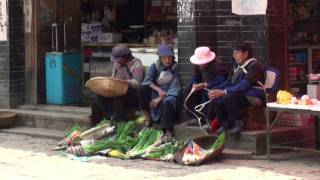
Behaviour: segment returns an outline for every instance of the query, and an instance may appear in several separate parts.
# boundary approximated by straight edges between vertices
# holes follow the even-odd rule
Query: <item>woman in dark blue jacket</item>
[[[263,89],[260,84],[264,84],[265,76],[264,65],[253,57],[252,52],[251,46],[247,43],[240,43],[233,49],[233,56],[236,62],[236,63],[232,72],[226,81],[215,87],[214,90],[209,91],[209,98],[214,101],[214,108],[218,118],[219,122],[222,126],[218,129],[217,134],[221,133],[226,130],[232,128],[230,132],[231,134],[235,134],[240,132],[244,124],[242,115],[241,114],[241,109],[254,105],[263,103],[265,98],[265,94]]]

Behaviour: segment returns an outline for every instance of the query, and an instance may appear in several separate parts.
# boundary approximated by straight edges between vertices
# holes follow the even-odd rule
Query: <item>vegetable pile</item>
[[[81,132],[79,127],[74,128],[73,132],[68,133],[69,135],[57,145],[63,147],[67,147],[67,152],[79,156],[88,156],[102,153],[112,157],[124,159],[133,159],[138,158],[168,161],[172,161],[176,158],[176,154],[180,151],[184,143],[177,141],[171,137],[165,141],[161,138],[162,132],[153,128],[139,128],[139,117],[137,121],[122,122],[112,126],[110,122],[106,121],[87,131]],[[205,150],[191,140],[188,143],[188,147],[184,150],[183,160],[184,164],[191,164],[204,158],[211,152],[220,148],[224,143],[225,135],[223,132],[212,145],[209,150]]]

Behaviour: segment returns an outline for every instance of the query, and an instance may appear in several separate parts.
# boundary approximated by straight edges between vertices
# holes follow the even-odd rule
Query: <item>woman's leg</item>
[[[138,104],[139,108],[142,112],[142,116],[144,116],[144,123],[145,127],[150,127],[152,122],[151,123],[151,118],[149,114],[149,106],[151,97],[151,93],[152,91],[150,87],[145,85],[141,85],[138,89],[137,91],[138,99]]]
[[[117,121],[125,121],[127,119],[126,114],[126,94],[125,96],[115,97],[113,101],[113,115],[112,120]]]
[[[137,91],[138,97],[139,108],[142,110],[147,111],[149,111],[149,102],[151,98],[151,91],[152,91],[150,87],[145,85],[141,85],[138,89]]]
[[[94,126],[99,123],[105,116],[111,116],[111,108],[110,104],[112,103],[112,99],[110,98],[106,98],[102,96],[95,94],[92,97],[92,103],[91,110],[92,108],[91,124]]]
[[[168,100],[164,100],[163,104],[162,105],[162,109],[161,124],[161,128],[165,130],[168,135],[169,132],[172,136],[173,134],[175,120],[175,116],[176,114],[175,109],[171,102]]]
[[[214,109],[218,119],[219,123],[221,124],[221,128],[225,128],[224,129],[220,129],[223,131],[229,128],[230,125],[228,113],[223,100],[223,97],[219,97],[221,98],[216,99],[213,101]]]
[[[234,127],[231,131],[232,134],[238,133],[242,128],[244,124],[244,120],[241,111],[242,109],[247,107],[251,106],[250,102],[247,99],[245,95],[241,94],[228,94],[223,98],[227,113],[228,111],[229,120],[233,125],[234,123]]]

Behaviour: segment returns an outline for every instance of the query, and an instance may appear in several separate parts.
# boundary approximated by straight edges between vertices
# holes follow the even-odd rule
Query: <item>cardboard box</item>
[[[91,42],[90,35],[90,33],[83,33],[85,32],[81,33],[81,42]]]
[[[81,23],[81,34],[84,33],[86,34],[92,32],[90,23]]]
[[[320,87],[319,85],[315,85],[309,84],[307,86],[307,93],[310,98],[315,99],[320,99]]]
[[[98,38],[98,42],[105,43],[117,43],[122,41],[122,34],[118,33],[100,33]]]
[[[91,29],[92,32],[95,33],[100,33],[104,32],[104,25],[103,27],[102,23],[95,22],[97,23],[90,23]]]
[[[105,32],[105,28],[102,23],[98,22],[93,22],[95,23],[81,23],[81,33],[100,33]]]

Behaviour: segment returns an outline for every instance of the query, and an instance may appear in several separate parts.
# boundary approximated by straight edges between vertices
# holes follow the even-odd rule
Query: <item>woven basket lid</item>
[[[122,96],[126,94],[128,89],[128,82],[124,80],[119,79],[110,77],[94,77],[96,78],[92,78],[86,82],[85,86],[91,90],[93,92],[99,95],[106,97],[115,97]]]

